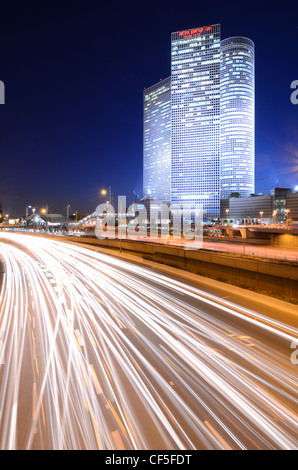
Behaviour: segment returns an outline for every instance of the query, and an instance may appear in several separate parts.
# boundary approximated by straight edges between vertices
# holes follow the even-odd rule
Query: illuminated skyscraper
[[[255,163],[254,136],[254,47],[252,40],[242,37],[233,37],[221,41],[220,89],[220,190],[222,199],[227,198],[233,193],[239,193],[240,197],[245,197],[254,192],[254,167]]]
[[[171,78],[169,77],[144,90],[144,107],[143,162],[143,195],[147,198],[158,199],[162,201],[170,201],[170,195],[171,152],[171,88]]]
[[[144,93],[144,196],[180,204],[187,203],[192,209],[201,208],[205,211],[205,220],[218,219],[220,215],[220,199],[227,198],[233,193],[238,193],[242,198],[254,192],[254,43],[249,39],[238,36],[221,41],[220,24],[207,26],[175,32],[171,36],[171,77],[147,89]]]
[[[220,149],[219,145],[220,119],[220,24],[171,33],[171,105],[172,109],[171,156],[171,203],[187,203],[194,208],[202,207],[206,212],[206,217],[210,219],[219,217],[220,209],[219,164]]]

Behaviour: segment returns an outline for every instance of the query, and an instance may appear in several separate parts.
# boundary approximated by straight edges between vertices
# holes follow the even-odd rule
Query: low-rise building
[[[221,208],[220,215],[222,220],[227,220],[234,223],[284,223],[289,218],[293,219],[293,221],[298,221],[298,192],[294,193],[293,194],[289,188],[274,188],[270,193],[270,195],[251,195],[250,197],[242,198],[233,197],[221,200]]]

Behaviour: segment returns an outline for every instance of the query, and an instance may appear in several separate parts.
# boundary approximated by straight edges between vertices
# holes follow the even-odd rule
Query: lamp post
[[[227,223],[229,224],[228,216],[229,212],[229,209],[226,209],[227,217]]]
[[[277,212],[278,211],[274,210],[272,216],[273,214],[273,224],[276,224],[276,216]]]
[[[262,224],[262,217],[264,212],[262,211],[260,211],[261,221],[261,226]]]
[[[77,209],[76,211],[76,231],[75,240],[77,240],[77,220],[78,222],[77,213]]]
[[[108,199],[107,203],[111,206],[112,202],[112,198],[111,185],[110,187],[109,185],[108,190],[104,189],[101,190],[101,195],[107,195],[108,193]]]
[[[109,186],[108,188],[108,192],[106,189],[102,189],[101,191],[101,195],[107,195],[108,193],[108,199],[107,203],[108,207],[108,221],[109,219],[108,226],[110,222],[111,213],[112,201],[112,197],[111,186]]]
[[[26,219],[27,219],[29,214],[29,210],[31,207],[31,205],[27,205],[29,206],[26,206]]]
[[[285,211],[286,217],[286,221],[288,219],[288,215],[290,211],[291,210],[287,209]]]
[[[45,208],[41,208],[40,212],[42,213],[40,214],[47,214],[47,209]],[[46,219],[46,233],[48,233],[48,223]]]

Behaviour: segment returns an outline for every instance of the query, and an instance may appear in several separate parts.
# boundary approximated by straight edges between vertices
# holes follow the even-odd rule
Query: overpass
[[[265,225],[243,226],[229,226],[221,227],[223,234],[228,237],[240,237],[243,239],[265,239],[270,240],[270,244],[275,246],[286,247],[298,247],[298,226],[293,226],[281,225],[278,224],[274,225]]]

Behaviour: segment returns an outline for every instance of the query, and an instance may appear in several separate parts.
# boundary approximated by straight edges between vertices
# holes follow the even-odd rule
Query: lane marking
[[[228,445],[215,430],[208,422],[209,421],[205,420],[204,423],[212,433],[222,445],[226,450],[231,450],[231,449]]]
[[[79,346],[82,346],[80,347],[84,346],[84,343],[83,338],[79,330],[77,329],[75,330],[74,331],[75,335],[78,342]]]
[[[125,447],[119,432],[118,430],[111,432],[112,437],[116,446],[116,449],[119,450],[125,450]]]
[[[33,383],[33,390],[32,407],[32,420],[34,421],[36,418],[36,398],[37,394],[36,389],[36,383]]]
[[[98,395],[103,393],[103,392],[100,386],[99,381],[95,372],[94,368],[92,364],[89,364],[88,366],[91,373],[92,382],[93,382],[96,392]]]

